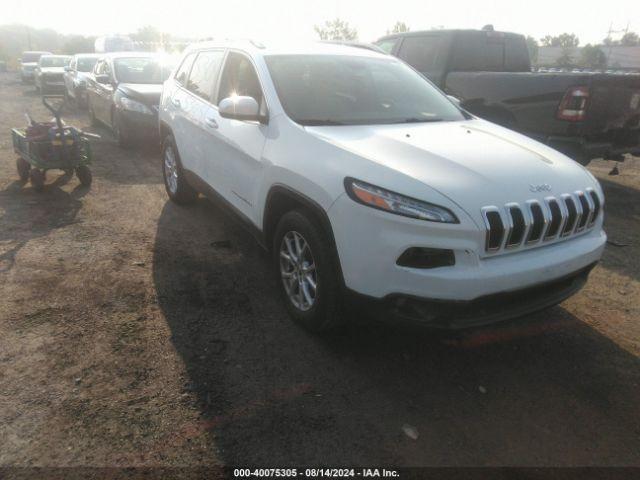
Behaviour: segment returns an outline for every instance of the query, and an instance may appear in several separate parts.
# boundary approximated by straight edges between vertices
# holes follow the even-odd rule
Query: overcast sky
[[[397,0],[382,2],[371,0],[261,0],[231,0],[222,2],[214,0],[133,0],[81,1],[24,0],[11,2],[11,8],[3,7],[0,23],[23,23],[38,27],[49,27],[63,33],[100,34],[133,32],[143,25],[152,25],[162,30],[179,36],[251,38],[264,41],[271,39],[316,39],[313,25],[339,16],[357,29],[361,40],[372,41],[385,34],[398,20],[406,22],[412,30],[428,29],[433,27],[458,28],[479,28],[491,22],[497,30],[513,31],[533,36],[538,39],[547,34],[555,35],[566,31],[577,34],[582,44],[598,42],[604,38],[611,23],[615,29],[640,30],[640,2],[636,0],[612,0],[595,2],[582,0],[540,0],[524,2],[516,0],[459,0],[455,1]]]

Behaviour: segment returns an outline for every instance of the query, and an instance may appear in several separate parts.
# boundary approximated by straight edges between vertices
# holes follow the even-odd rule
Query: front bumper
[[[126,129],[126,135],[133,140],[138,139],[154,139],[158,137],[158,116],[156,112],[152,115],[121,109],[118,112],[118,118],[121,123],[121,130]]]
[[[410,305],[413,310],[426,312],[436,305],[450,304],[445,309],[437,308],[447,318],[458,311],[450,305],[466,306],[479,312],[477,302],[484,303],[481,299],[498,295],[512,296],[510,292],[519,292],[563,279],[589,268],[600,259],[606,243],[606,235],[602,229],[602,215],[591,230],[569,239],[487,257],[480,249],[485,236],[476,225],[466,221],[456,225],[417,221],[379,211],[357,204],[343,194],[328,211],[332,226],[346,288],[356,294],[393,307],[406,318],[416,316],[405,312],[403,305]],[[396,263],[401,254],[411,247],[453,250],[455,257],[455,265],[429,269],[402,267]],[[576,291],[570,287],[566,296],[554,297],[553,289],[549,290],[547,299],[540,295],[523,310],[539,309],[559,302]],[[505,305],[503,314],[498,311],[478,315],[480,321],[495,321],[524,314]],[[457,313],[454,320],[448,318],[444,323],[477,324],[476,319]],[[418,316],[429,322],[437,320],[424,314]]]
[[[64,81],[56,80],[48,80],[42,77],[40,80],[42,90],[48,92],[63,92],[65,88]]]
[[[523,289],[497,293],[485,296],[469,301],[447,301],[401,295],[391,295],[381,300],[359,295],[353,296],[358,306],[373,316],[383,320],[391,318],[395,321],[420,324],[443,329],[456,329],[476,327],[520,317],[558,304],[576,293],[586,284],[590,271],[595,267],[596,262],[589,266],[558,279]]]

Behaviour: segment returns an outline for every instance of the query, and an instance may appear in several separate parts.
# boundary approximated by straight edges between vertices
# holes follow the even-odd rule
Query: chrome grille
[[[597,193],[593,189],[589,188],[584,191],[578,191],[561,195],[557,197],[552,196],[545,198],[543,203],[537,200],[530,200],[521,205],[517,203],[507,203],[502,208],[495,206],[489,206],[482,208],[482,214],[486,230],[486,251],[494,253],[504,249],[508,250],[515,249],[524,245],[528,246],[574,235],[589,229],[593,227],[601,211],[601,201]]]

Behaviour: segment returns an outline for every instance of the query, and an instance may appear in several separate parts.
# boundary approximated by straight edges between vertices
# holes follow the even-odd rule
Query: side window
[[[214,91],[222,61],[224,56],[224,51],[204,51],[199,53],[193,63],[188,79],[186,87],[187,89],[205,100],[213,102]]]
[[[424,36],[411,36],[405,37],[400,48],[399,57],[420,72],[426,72],[433,71],[439,63],[441,52],[440,45],[441,35],[426,35]]]
[[[393,39],[382,40],[382,41],[376,43],[376,45],[387,53],[390,54],[392,53],[393,49],[399,40],[397,38],[393,38]]]
[[[244,55],[234,52],[230,52],[227,58],[221,79],[219,93],[217,103],[219,104],[222,99],[229,97],[233,95],[253,97],[261,107],[261,111],[264,108],[263,95],[257,74],[250,60]]]
[[[186,86],[187,82],[188,75],[196,55],[195,53],[191,53],[186,57],[177,71],[175,77],[176,81],[183,86]]]

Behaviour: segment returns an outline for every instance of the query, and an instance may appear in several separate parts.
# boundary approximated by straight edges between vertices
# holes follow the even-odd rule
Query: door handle
[[[206,117],[205,121],[206,125],[212,128],[216,129],[218,128],[218,124],[214,117]]]
[[[179,108],[181,107],[181,103],[179,99],[174,98],[173,100],[172,98],[172,104],[175,106],[173,107]]]

